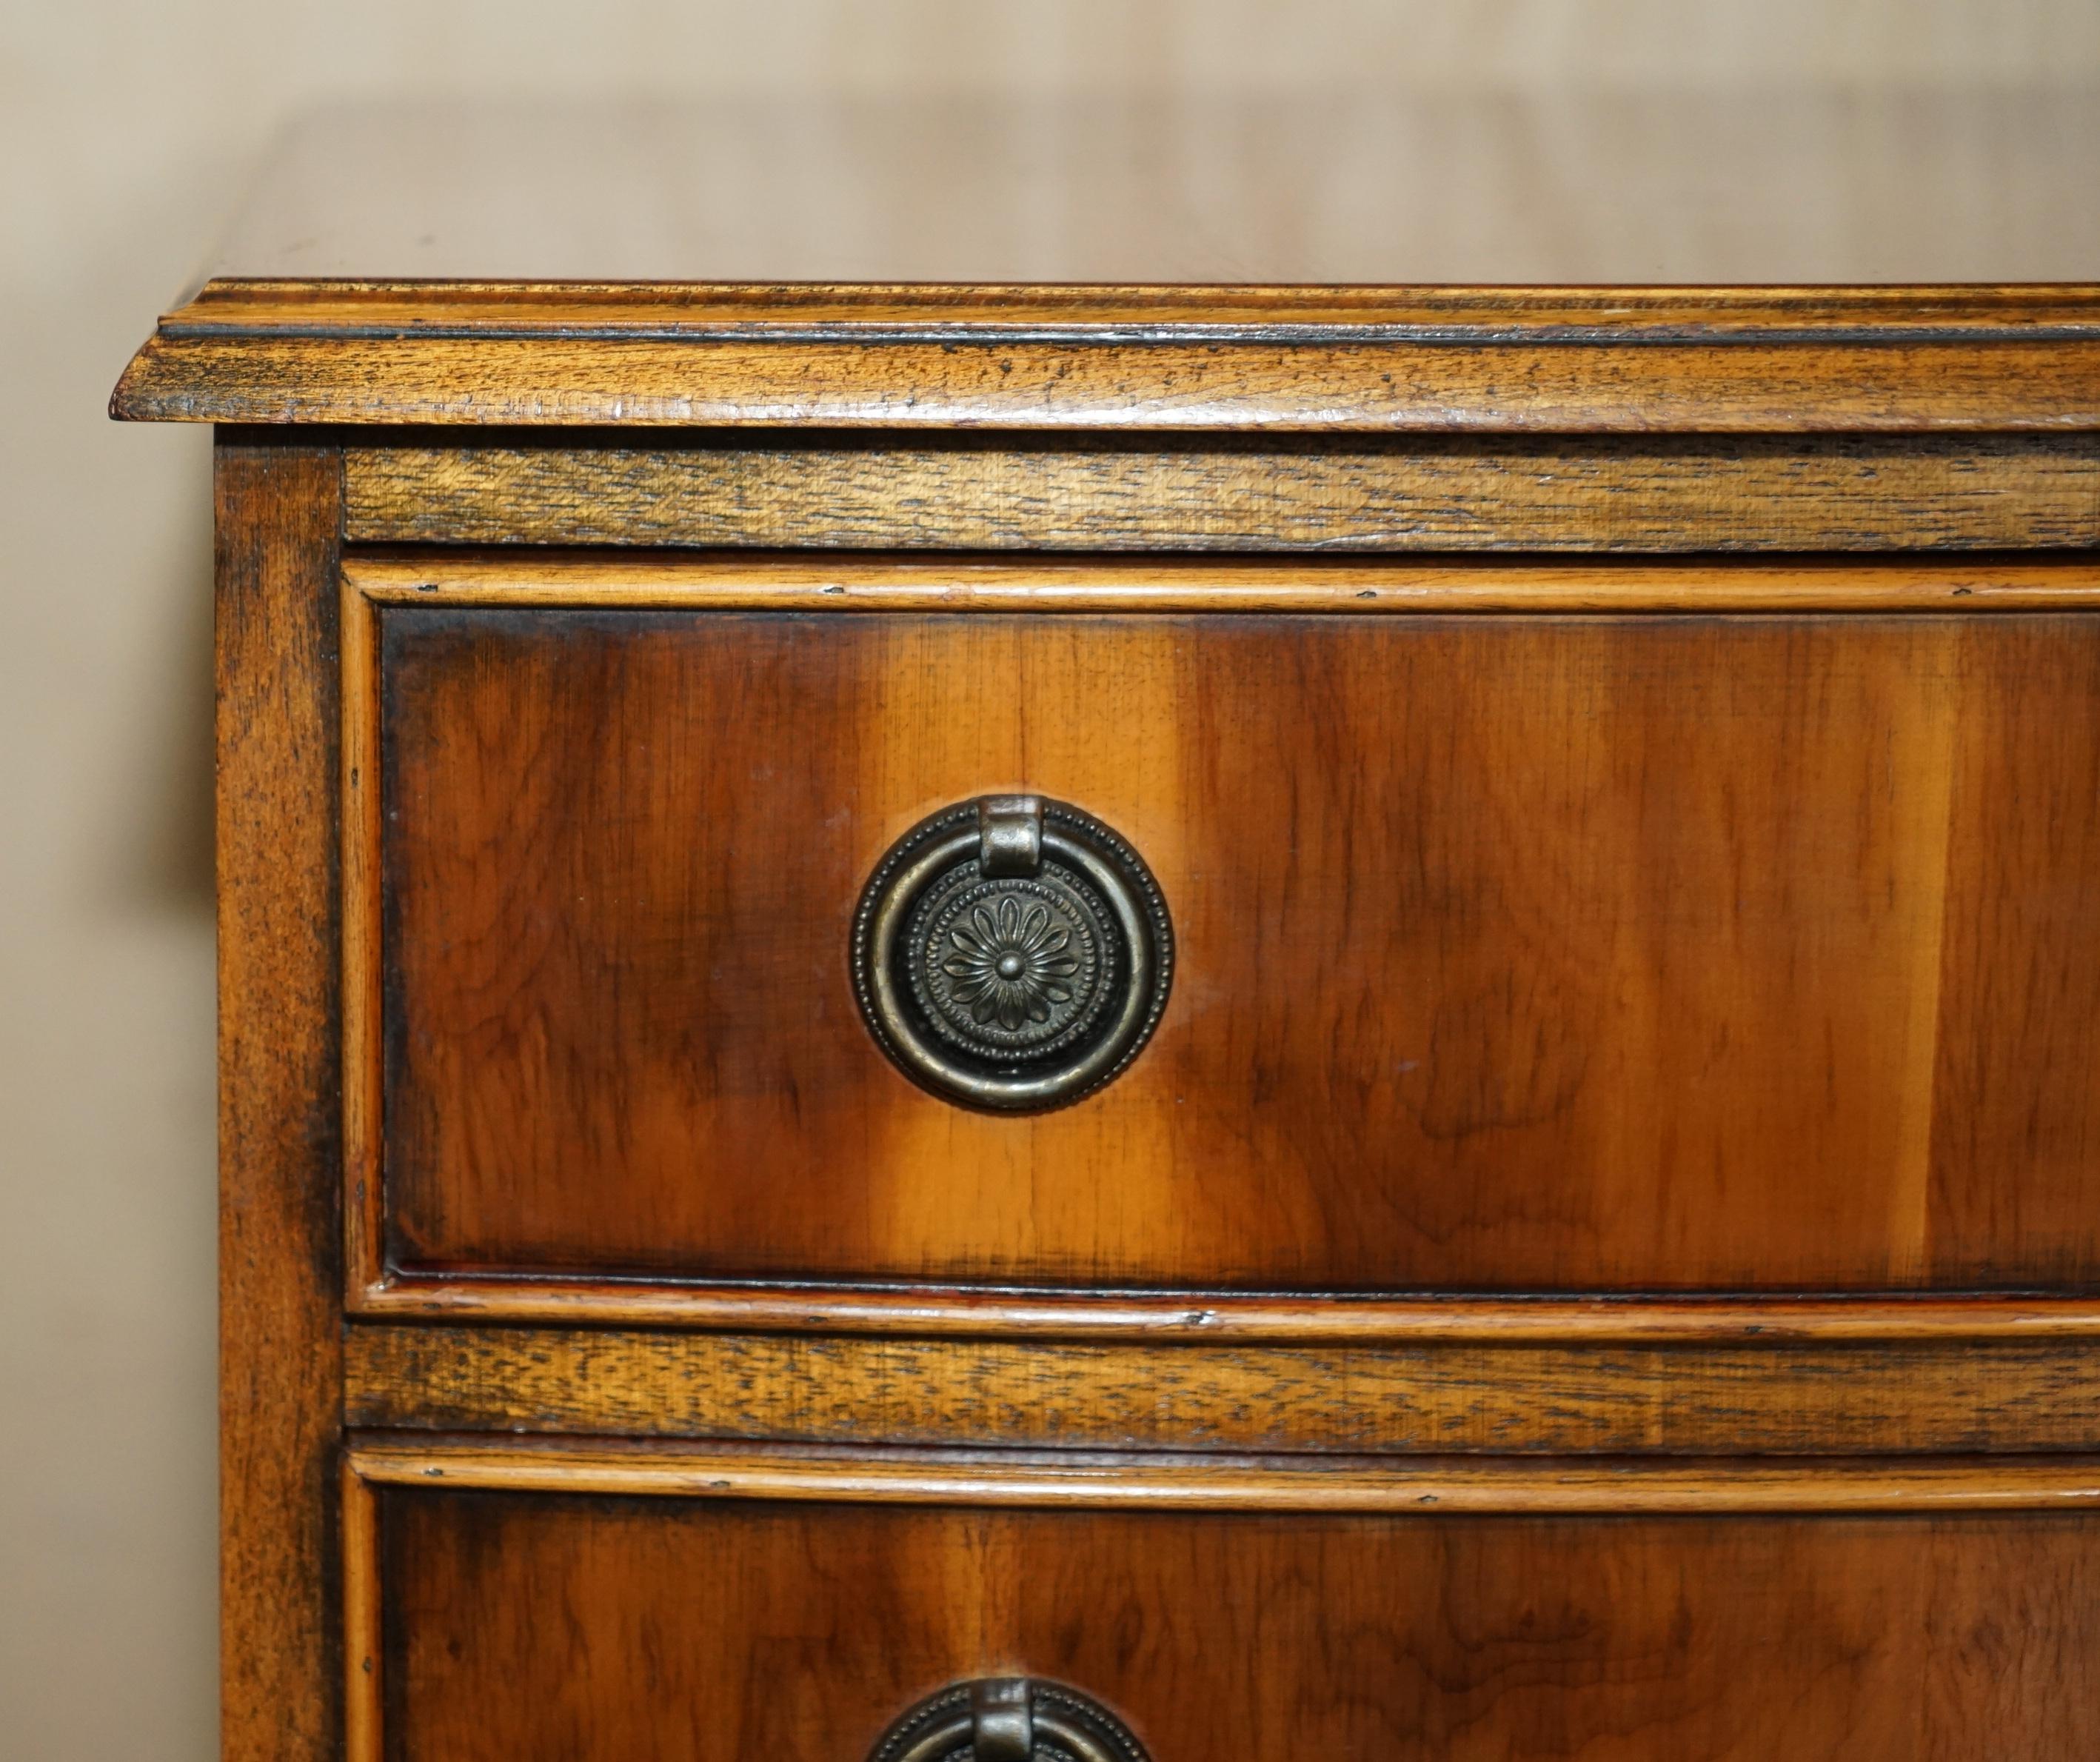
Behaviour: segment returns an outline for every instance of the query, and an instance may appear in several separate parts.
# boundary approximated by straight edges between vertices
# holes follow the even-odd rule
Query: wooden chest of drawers
[[[752,272],[734,235],[704,280],[387,280],[401,262],[219,278],[162,322],[117,389],[117,414],[218,423],[227,1755],[357,1761],[1286,1762],[1288,1758],[2083,1759],[2100,1732],[2100,291],[1959,264],[1935,286],[1412,287],[1370,245],[1336,274],[1250,236],[1251,273],[1206,280],[1168,237],[1123,273],[843,270]],[[867,132],[909,236],[915,133]]]

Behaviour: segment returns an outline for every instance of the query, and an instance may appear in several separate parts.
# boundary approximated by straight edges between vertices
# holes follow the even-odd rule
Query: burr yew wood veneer
[[[1234,113],[947,107],[426,126],[338,119],[294,149],[256,238],[159,326],[117,390],[118,415],[217,424],[226,1754],[240,1762],[1234,1762],[1578,1757],[1585,1762],[2074,1762],[2100,1746],[2100,252],[2076,188],[2086,111],[1992,106],[1898,173],[1808,100],[1765,118],[1767,157],[1679,161],[1674,208],[1647,187],[1666,113],[1582,111],[1555,135],[1593,174],[1554,198],[1520,148],[1454,170],[1464,214],[1383,148],[1432,137],[1392,104]],[[1432,105],[1476,148],[1502,124]]]

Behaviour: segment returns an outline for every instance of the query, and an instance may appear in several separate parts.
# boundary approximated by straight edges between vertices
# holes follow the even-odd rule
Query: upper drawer
[[[1846,1290],[2071,1287],[2100,1274],[2100,615],[1824,612],[1776,616],[1209,612],[834,613],[721,565],[662,566],[616,580],[522,562],[499,571],[364,566],[351,643],[351,1143],[376,1256],[395,1267],[712,1279],[919,1280],[1219,1290]],[[861,890],[893,840],[944,804],[1019,790],[1072,802],[1122,833],[1156,878],[1174,927],[1172,991],[1151,1042],[1109,1086],[1063,1111],[1019,1116],[971,1111],[913,1086],[879,1050],[856,1004],[849,951]]]

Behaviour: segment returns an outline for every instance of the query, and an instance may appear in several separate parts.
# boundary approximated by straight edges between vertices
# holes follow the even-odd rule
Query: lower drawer
[[[2100,1480],[2092,1463],[1552,1468],[1478,1463],[1441,1469],[1085,1460],[1039,1467],[995,1456],[821,1458],[717,1451],[435,1446],[364,1448],[354,1460],[346,1503],[352,1761],[862,1762],[908,1708],[973,1679],[1035,1679],[1089,1696],[1156,1762],[1553,1757],[1653,1762],[2089,1759],[2100,1741]],[[1058,1736],[1075,1702],[1037,1693],[1034,1748],[991,1729],[977,1755],[1085,1755]],[[920,1755],[971,1754],[969,1699],[947,1703],[951,1742]]]

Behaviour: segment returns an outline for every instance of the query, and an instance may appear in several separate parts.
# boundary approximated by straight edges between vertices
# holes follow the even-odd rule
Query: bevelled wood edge
[[[1098,1343],[365,1325],[351,1328],[346,1351],[346,1413],[351,1426],[395,1431],[484,1432],[931,1446],[1380,1453],[1854,1455],[2100,1450],[2100,1356],[2080,1339],[1842,1342],[1453,1343],[1251,1346],[1145,1340]]]
[[[1518,563],[1305,559],[947,560],[845,554],[782,559],[730,554],[352,555],[342,566],[348,590],[382,605],[643,607],[813,611],[1014,611],[1369,613],[1488,612],[2067,610],[2100,604],[2100,559],[2074,553],[2058,560],[1877,558],[1791,561],[1608,559]]]
[[[117,418],[284,423],[791,426],[1409,432],[1724,433],[2082,429],[2100,426],[2100,291],[2082,287],[1887,289],[761,289],[225,282],[164,320],[121,376],[110,406]]]
[[[346,452],[346,533],[351,542],[1111,551],[1165,550],[1283,553],[1862,551],[2082,545],[2100,542],[2100,435],[1705,437],[1154,438],[1145,445],[1110,437],[1007,435],[708,436],[653,446],[580,431],[568,445],[521,435],[448,445],[398,437]]]
[[[880,1288],[772,1284],[685,1285],[605,1280],[435,1274],[395,1270],[353,1294],[351,1312],[365,1318],[906,1335],[933,1338],[1014,1336],[1080,1340],[1145,1336],[1165,1339],[1327,1342],[1654,1342],[1694,1340],[1794,1340],[2100,1338],[2100,1299],[1979,1294],[1785,1296],[1397,1295],[1018,1292],[949,1287]]]
[[[217,831],[219,1031],[222,1747],[227,1762],[319,1762],[339,1754],[335,1457],[341,1424],[337,1080],[336,574],[341,516],[341,454],[331,448],[265,444],[232,433],[216,448]]]
[[[383,1762],[384,1651],[378,1504],[375,1484],[360,1473],[353,1458],[346,1456],[340,1470],[343,1645],[342,1669],[344,1699],[344,1762]]]
[[[382,733],[378,647],[380,603],[345,577],[338,581],[340,648],[340,869],[342,879],[341,927],[343,1292],[345,1303],[354,1310],[362,1292],[385,1281],[382,1121],[384,1073],[382,1025]]]
[[[866,339],[985,330],[1094,338],[1203,331],[1272,337],[1280,329],[1422,337],[1694,338],[1899,332],[1959,337],[2100,331],[2100,285],[2032,284],[1889,286],[1432,286],[1227,285],[655,283],[217,277],[161,323],[169,334],[285,330],[350,333],[846,336]]]
[[[1506,1458],[1320,1459],[857,1450],[827,1451],[666,1443],[615,1445],[602,1441],[398,1440],[356,1436],[346,1455],[350,1471],[368,1485],[419,1489],[969,1506],[1348,1513],[1620,1515],[2100,1509],[2100,1460],[2089,1456],[1839,1460],[1708,1460]]]

